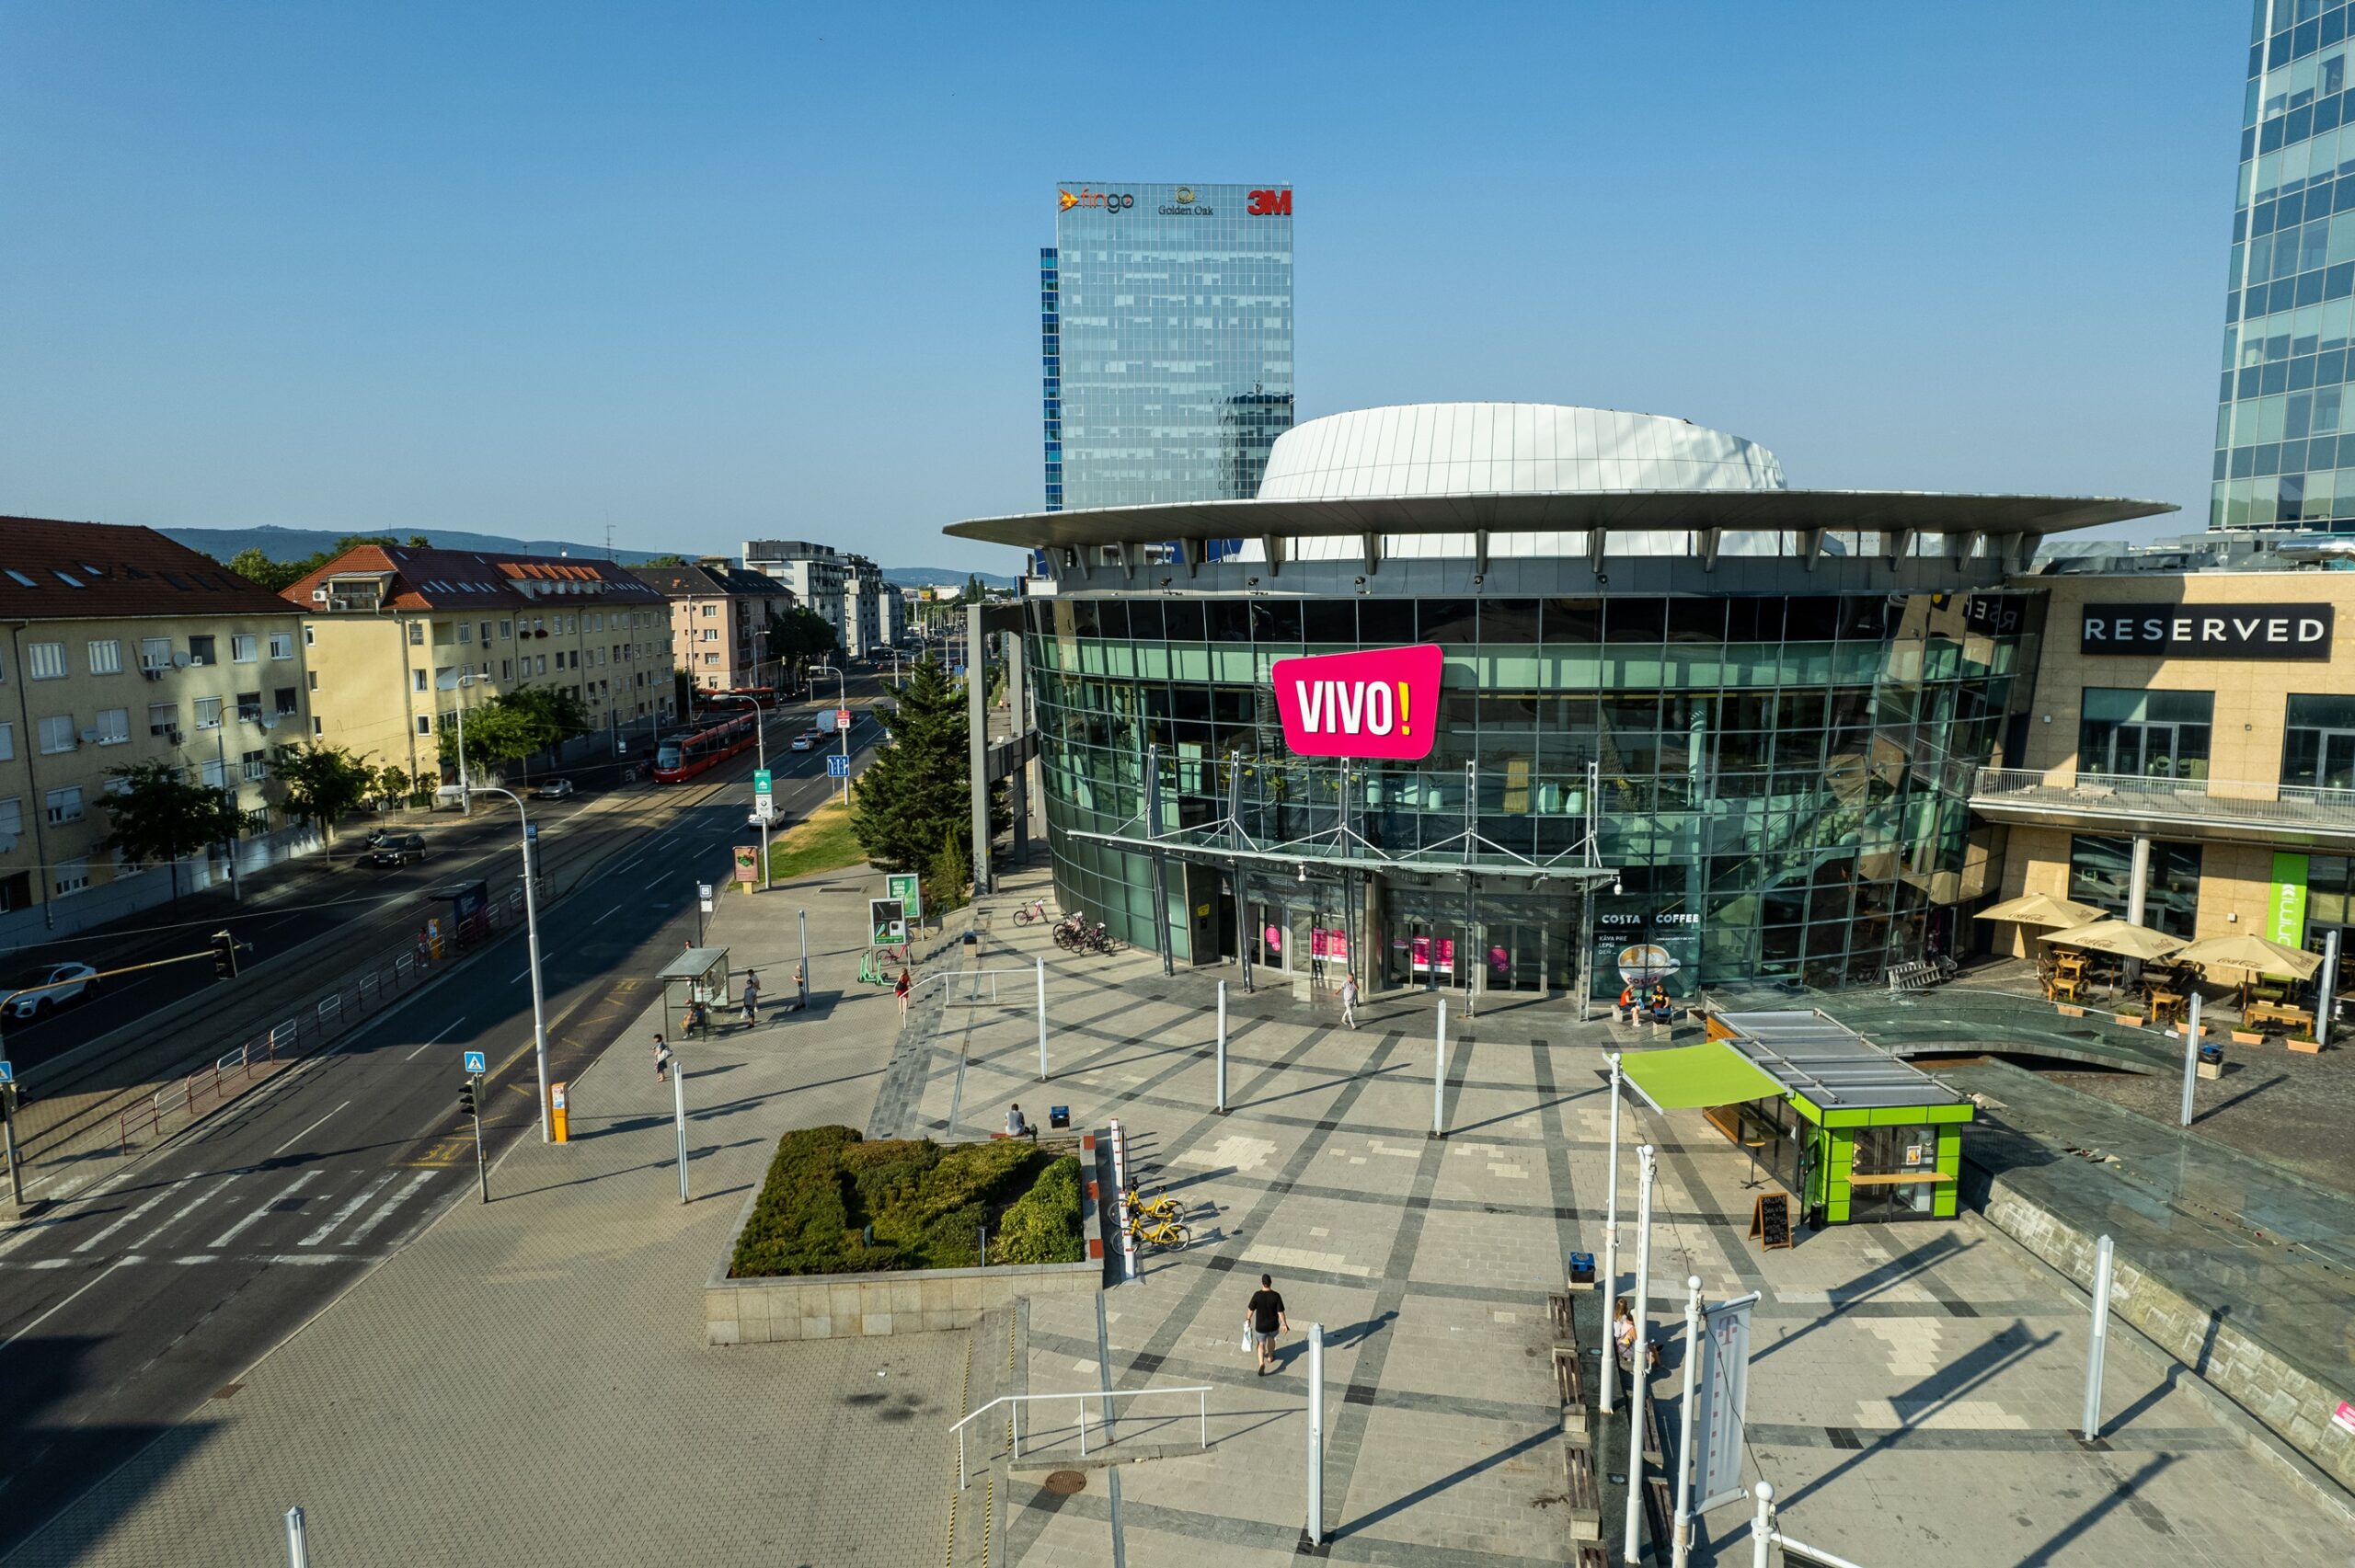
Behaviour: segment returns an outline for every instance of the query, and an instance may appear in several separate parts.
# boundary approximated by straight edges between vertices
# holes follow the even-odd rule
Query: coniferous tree
[[[971,870],[961,833],[955,824],[944,826],[941,841],[924,880],[926,887],[925,907],[928,913],[935,910],[947,911],[961,908],[967,901]]]
[[[871,863],[878,868],[901,871],[928,867],[936,854],[943,830],[970,818],[968,728],[963,692],[929,657],[918,660],[881,716],[892,738],[879,749],[853,791],[852,825]]]

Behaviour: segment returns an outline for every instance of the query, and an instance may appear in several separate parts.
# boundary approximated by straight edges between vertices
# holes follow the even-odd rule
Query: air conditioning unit
[[[163,667],[150,664],[144,664],[141,668],[141,672],[144,678],[150,681],[156,681],[160,680],[164,670]]]
[[[312,590],[311,597],[312,601],[316,603],[327,603],[330,601],[328,591],[323,588],[316,588]]]
[[[86,728],[80,731],[79,738],[81,743],[87,744],[95,744],[100,739],[100,732],[95,728]]]
[[[170,745],[178,747],[183,744],[183,733],[176,725],[167,727],[165,733],[166,738]]]

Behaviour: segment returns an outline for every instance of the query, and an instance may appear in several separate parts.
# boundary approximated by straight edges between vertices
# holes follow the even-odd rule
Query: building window
[[[706,618],[714,618],[717,614],[717,606],[707,603],[700,606],[700,613]]]
[[[53,894],[59,898],[69,897],[88,889],[90,883],[88,860],[85,857],[62,864],[55,867],[52,884]]]
[[[172,702],[148,704],[148,726],[151,736],[162,736],[178,727],[178,706]]]
[[[309,691],[315,692],[318,690],[318,677],[316,671],[306,671],[306,684]]]
[[[96,717],[97,743],[102,746],[126,743],[130,738],[128,710],[123,708],[100,710]]]
[[[171,645],[168,638],[151,637],[141,640],[141,665],[144,670],[159,670],[172,667],[173,660]]]
[[[422,646],[424,642],[424,630],[422,623],[411,622],[408,624],[408,641],[410,646]]]
[[[27,645],[25,656],[27,672],[31,680],[63,679],[67,673],[64,646],[62,642],[43,642]]]
[[[313,733],[315,737],[323,736],[323,717],[315,715],[313,719]]]
[[[511,619],[502,619],[498,622],[498,635],[502,640],[510,640],[511,636],[511,631],[512,624]]]
[[[84,817],[83,792],[78,786],[48,791],[46,796],[46,816],[51,825],[61,825],[82,820]]]
[[[77,744],[73,716],[69,715],[46,715],[39,720],[39,742],[42,754],[54,754],[75,750]]]
[[[217,663],[216,638],[210,635],[190,635],[188,640],[190,665],[212,665]]]
[[[291,633],[279,632],[270,634],[269,637],[269,657],[274,660],[292,658],[293,654],[293,636]]]
[[[2355,789],[2355,694],[2289,694],[2280,780],[2283,785],[2336,789]]]
[[[2152,841],[2142,923],[2166,934],[2188,940],[2194,935],[2201,861],[2200,845]],[[2129,910],[2133,846],[2131,838],[2074,834],[2071,841],[2070,897],[2123,919]]]
[[[22,836],[24,830],[21,796],[14,796],[0,800],[0,835],[12,841]]]
[[[239,692],[236,697],[237,715],[241,721],[258,723],[262,716],[262,700],[260,692]]]
[[[431,723],[429,715],[418,715],[416,720],[417,734],[423,736],[431,734]]]
[[[201,765],[201,782],[207,787],[216,789],[225,788],[227,782],[224,761],[218,758],[204,760]]]
[[[306,647],[316,646],[315,637],[315,629],[310,624],[305,624],[303,627],[303,634],[304,643]]]
[[[199,697],[194,702],[194,728],[198,730],[213,729],[221,727],[223,700],[218,697]]]
[[[472,626],[466,623],[461,622],[456,624],[456,642],[462,645],[469,645],[472,641]]]
[[[412,691],[422,693],[428,690],[428,673],[422,669],[412,670]]]
[[[503,658],[500,662],[500,680],[504,682],[512,681],[513,662],[512,658]]]
[[[2208,777],[2213,693],[2205,692],[2167,692],[2087,688],[2084,690],[2078,752],[2079,773],[2200,780]]]
[[[291,687],[280,687],[273,690],[273,712],[281,716],[293,715],[300,705],[298,689]]]
[[[492,626],[490,622],[486,620],[479,623],[477,626],[479,640],[482,644],[487,645],[492,640]]]
[[[117,639],[91,640],[87,645],[89,672],[93,674],[109,674],[121,672],[121,643]]]
[[[251,634],[232,634],[232,661],[239,663],[256,662],[258,638]]]
[[[257,750],[244,752],[241,758],[241,770],[243,778],[249,782],[260,782],[265,779],[267,771],[267,754],[265,750]]]
[[[31,907],[32,903],[30,873],[18,871],[0,878],[0,912],[11,912]]]

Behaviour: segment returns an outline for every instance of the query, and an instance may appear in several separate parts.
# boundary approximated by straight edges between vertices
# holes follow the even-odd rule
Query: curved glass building
[[[1993,887],[1994,847],[1965,811],[1973,770],[2021,753],[2041,618],[2037,596],[2004,588],[2044,532],[2170,510],[2160,504],[2101,499],[1792,490],[1764,447],[1675,418],[1547,405],[1453,404],[1373,409],[1310,421],[1277,439],[1257,499],[1064,511],[958,523],[949,533],[1040,551],[1051,575],[1027,581],[1018,656],[1028,667],[1058,898],[1178,963],[1238,962],[1320,980],[1594,995],[1656,975],[1681,995],[1707,981],[1764,976],[1846,984],[1938,954],[1955,940],[1955,907]],[[1419,697],[1403,671],[1420,647],[1436,647],[1437,689]],[[1286,667],[1279,661],[1339,653],[1380,658]]]

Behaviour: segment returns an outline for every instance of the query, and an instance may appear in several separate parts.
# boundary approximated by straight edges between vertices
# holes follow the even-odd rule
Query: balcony
[[[1981,769],[1976,775],[1970,800],[1971,808],[1990,820],[2138,834],[2159,832],[2207,841],[2238,841],[2286,846],[2355,848],[2355,790],[2207,779],[2071,773],[2068,770]]]

